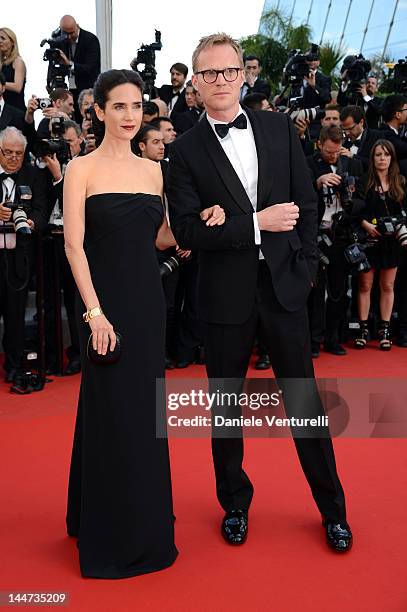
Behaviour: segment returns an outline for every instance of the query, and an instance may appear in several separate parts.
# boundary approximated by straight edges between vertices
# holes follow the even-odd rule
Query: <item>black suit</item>
[[[369,165],[370,153],[373,146],[378,139],[383,138],[381,131],[367,128],[363,132],[358,143],[358,152],[352,157],[361,161],[362,162],[364,171],[367,171]],[[344,143],[344,147],[350,149],[354,143],[350,139],[346,139]]]
[[[254,83],[253,87],[251,87],[245,82],[242,87],[241,92],[241,100],[247,95],[253,93],[261,93],[265,95],[269,100],[271,93],[271,88],[268,82],[258,77]]]
[[[4,367],[5,371],[18,370],[21,366],[21,362],[24,346],[24,320],[30,270],[33,259],[33,244],[34,234],[28,235],[16,234],[16,249],[0,249],[0,314],[4,320],[4,330],[3,343],[5,355]],[[15,185],[25,185],[31,187],[32,195],[32,207],[27,216],[35,222],[35,233],[41,232],[46,224],[47,191],[45,178],[39,170],[27,165],[21,168],[16,177]],[[0,228],[0,241],[4,239]],[[3,186],[0,182],[0,190]]]
[[[317,70],[316,75],[316,87],[314,88],[308,85],[304,88],[303,95],[303,99],[301,102],[301,108],[310,108],[318,106],[324,108],[326,104],[330,102],[331,98],[331,89],[332,85],[331,78],[326,76]]]
[[[396,153],[398,160],[403,160],[407,158],[407,140],[401,137],[397,134],[387,124],[383,124],[380,128],[381,138],[387,139],[394,145]]]
[[[10,126],[15,127],[19,130],[26,136],[28,143],[26,153],[26,158],[28,162],[28,151],[32,149],[33,144],[36,138],[36,134],[34,124],[29,124],[25,122],[25,113],[19,109],[5,103],[3,107],[3,110],[0,116],[0,131]]]
[[[255,245],[252,205],[244,188],[206,118],[173,143],[168,180],[171,225],[179,245],[183,248],[197,250],[199,260],[198,301],[199,316],[204,323],[205,356],[208,378],[245,379],[258,321],[261,325],[274,371],[284,389],[286,413],[292,416],[301,400],[281,378],[306,378],[314,396],[313,371],[307,327],[306,302],[316,270],[316,241],[317,219],[316,200],[300,144],[291,121],[286,115],[246,110],[253,129],[258,159],[257,211],[273,203],[296,201],[300,209],[299,224],[290,232],[261,232],[261,248],[266,262],[259,262],[259,247]],[[344,495],[335,470],[334,456],[330,439],[296,439],[295,443],[303,468],[321,513],[340,521],[345,519]],[[237,433],[231,438],[213,437],[212,446],[219,502],[226,511],[236,508],[248,509],[253,493],[253,486],[242,468],[243,442]],[[199,217],[200,210],[219,203],[226,212],[226,222],[223,226],[207,227]],[[311,410],[313,414],[322,413],[319,397],[314,397]]]
[[[177,112],[173,111],[171,114],[171,119],[173,123],[175,129],[178,135],[182,134],[192,128],[199,120],[202,112],[201,109],[195,107],[191,108],[184,112]]]
[[[178,98],[174,106],[171,110],[171,116],[173,112],[178,113],[182,113],[188,111],[188,107],[186,103],[185,96],[185,89],[179,93]],[[174,93],[172,85],[162,85],[159,91],[159,96],[168,106],[174,96]]]

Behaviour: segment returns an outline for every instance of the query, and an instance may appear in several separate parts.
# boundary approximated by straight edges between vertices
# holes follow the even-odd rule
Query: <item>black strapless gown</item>
[[[165,305],[155,248],[156,235],[164,216],[160,197],[147,194],[105,193],[88,197],[86,201],[85,249],[95,289],[106,317],[123,337],[122,355],[117,363],[103,366],[94,364],[87,359],[85,351],[91,328],[82,321],[82,314],[86,309],[81,299],[77,299],[77,317],[81,345],[82,377],[69,480],[67,518],[68,535],[79,537],[80,568],[83,576],[99,578],[123,578],[160,570],[172,564],[177,555],[174,539],[174,523],[167,439],[156,439],[156,378],[164,378],[165,336]],[[165,406],[160,406],[160,418],[165,420]]]

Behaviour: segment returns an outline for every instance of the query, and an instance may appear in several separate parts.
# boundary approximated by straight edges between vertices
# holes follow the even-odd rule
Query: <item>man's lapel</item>
[[[0,117],[0,130],[1,130],[7,127],[12,117],[10,116],[12,115],[8,105],[5,102],[2,113]]]
[[[260,113],[265,111],[253,111],[245,107],[245,110],[249,118],[253,131],[257,151],[258,165],[257,205],[257,209],[260,210],[265,206],[269,205],[273,179],[272,167],[273,161],[278,155],[278,150],[273,145],[272,134],[266,134],[260,120]]]

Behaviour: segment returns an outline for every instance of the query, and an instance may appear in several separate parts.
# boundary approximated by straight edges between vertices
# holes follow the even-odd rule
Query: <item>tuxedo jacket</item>
[[[266,95],[267,99],[269,99],[271,94],[271,88],[267,81],[263,80],[264,79],[257,78],[252,88],[246,82],[245,84],[247,87],[247,91],[245,95],[248,95],[252,93],[261,93],[265,95]]]
[[[182,113],[188,111],[188,107],[185,100],[185,88],[179,95],[177,100],[174,106],[171,110],[171,116],[173,112],[178,113]],[[172,85],[162,85],[159,91],[159,97],[168,105],[173,97],[173,89]]]
[[[171,119],[177,134],[182,134],[190,129],[199,121],[202,111],[197,108],[193,108],[181,113],[173,111],[171,114]]]
[[[407,158],[407,140],[402,138],[395,133],[387,124],[383,124],[380,128],[381,138],[387,139],[394,145],[396,153],[398,160],[403,160]]]
[[[172,144],[167,184],[171,226],[178,244],[183,248],[198,251],[199,270],[198,283],[198,307],[200,319],[208,322],[224,324],[239,324],[245,322],[250,316],[255,300],[259,254],[259,248],[255,243],[252,205],[242,184],[206,118]],[[274,204],[294,201],[300,207],[300,217],[294,229],[287,232],[261,232],[261,249],[270,270],[274,289],[281,306],[288,311],[295,311],[304,306],[316,271],[317,202],[302,149],[290,118],[285,114],[246,110],[253,129],[258,159],[257,211]],[[222,226],[208,227],[200,218],[200,211],[217,203],[226,211],[226,221]]]
[[[10,126],[15,127],[23,133],[26,137],[28,142],[27,153],[28,155],[28,150],[31,150],[36,139],[36,134],[34,124],[29,124],[25,122],[25,113],[19,109],[5,103],[0,118],[0,131]],[[29,159],[27,154],[27,161]]]
[[[71,57],[70,46],[68,56],[74,63],[74,72],[76,87],[78,92],[87,88],[93,88],[95,82],[101,71],[101,59],[100,44],[96,35],[83,29],[80,29],[78,42],[77,43],[74,56]]]
[[[357,152],[353,159],[357,159],[362,162],[364,170],[367,171],[369,165],[370,153],[373,146],[378,139],[383,138],[382,134],[379,130],[375,130],[367,128],[364,132]],[[344,146],[347,148],[351,148],[353,142],[345,141]]]
[[[355,193],[352,199],[352,204],[351,215],[355,218],[359,218],[360,213],[364,206],[364,195],[362,186],[363,166],[362,162],[354,158],[350,158],[346,156],[339,156],[337,164],[337,172],[342,173],[346,172],[350,175],[356,177],[355,186]],[[322,190],[318,190],[316,186],[317,179],[321,176],[332,172],[332,167],[322,157],[319,151],[308,157],[307,162],[310,172],[314,188],[318,195],[318,226],[321,222],[326,208]]]
[[[326,104],[330,102],[331,98],[331,91],[332,83],[331,78],[326,76],[317,70],[316,75],[316,87],[314,88],[308,86],[304,89],[303,98],[301,105],[302,108],[312,108],[318,106],[324,108]]]

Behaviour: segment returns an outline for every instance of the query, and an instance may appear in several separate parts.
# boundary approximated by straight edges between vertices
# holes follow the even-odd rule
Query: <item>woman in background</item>
[[[24,62],[19,53],[16,35],[13,31],[8,28],[0,28],[0,70],[4,75],[6,79],[6,90],[3,95],[5,102],[25,112],[26,108],[24,96],[26,79],[26,67]]]

